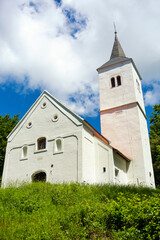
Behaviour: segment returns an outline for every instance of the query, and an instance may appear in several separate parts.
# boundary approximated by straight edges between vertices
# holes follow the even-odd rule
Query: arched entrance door
[[[46,173],[44,172],[39,172],[32,175],[32,181],[35,182],[40,182],[38,181],[46,182]]]

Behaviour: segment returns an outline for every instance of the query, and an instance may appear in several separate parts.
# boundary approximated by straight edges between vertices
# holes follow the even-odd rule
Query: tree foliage
[[[155,176],[156,185],[160,186],[160,104],[157,104],[153,106],[153,108],[152,115],[150,119],[150,138],[151,148],[153,163],[154,170]]]
[[[4,117],[0,115],[0,178],[2,175],[3,167],[5,155],[6,148],[7,142],[7,137],[9,133],[10,133],[17,123],[18,121],[19,115],[15,115],[15,116],[11,118],[9,115],[9,114],[5,115]]]

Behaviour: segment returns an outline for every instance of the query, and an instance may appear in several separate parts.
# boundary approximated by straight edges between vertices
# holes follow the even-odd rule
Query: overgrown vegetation
[[[160,191],[146,188],[103,185],[90,185],[70,184],[54,185],[47,183],[34,183],[27,184],[17,188],[11,187],[4,189],[0,189],[0,239],[5,240],[19,240],[23,239],[27,240],[74,239],[130,239],[160,239]]]
[[[9,114],[5,115],[4,117],[0,115],[0,181],[1,183],[1,178],[3,169],[5,154],[7,142],[7,137],[12,130],[18,122],[19,115],[15,115],[14,117],[10,117]]]
[[[152,116],[150,118],[150,135],[151,151],[152,155],[153,165],[155,176],[155,181],[157,186],[160,186],[160,104],[157,104],[153,106]]]

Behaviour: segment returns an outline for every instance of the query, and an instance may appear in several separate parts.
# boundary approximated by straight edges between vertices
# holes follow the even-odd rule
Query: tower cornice
[[[108,112],[108,111],[117,110],[121,108],[127,107],[131,106],[138,105],[139,108],[146,119],[147,119],[147,117],[145,113],[138,102],[136,101],[134,102],[133,102],[126,104],[118,106],[115,107],[102,110],[99,111],[101,115],[102,114]]]
[[[132,58],[128,58],[118,57],[119,58],[115,58],[107,62],[100,67],[96,69],[98,72],[105,69],[116,66],[117,65],[127,62],[131,62],[133,65],[141,81],[142,79],[142,78]]]

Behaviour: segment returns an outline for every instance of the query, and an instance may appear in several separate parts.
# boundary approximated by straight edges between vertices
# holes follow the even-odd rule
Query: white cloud
[[[160,58],[160,46],[159,41],[160,33],[158,33],[160,17],[160,4],[159,0],[152,1],[148,0],[126,0],[122,1],[116,0],[83,0],[79,1],[71,0],[64,0],[61,7],[57,7],[53,0],[0,0],[0,82],[5,81],[7,75],[13,76],[16,81],[25,84],[27,88],[35,89],[39,87],[43,90],[46,89],[78,113],[83,114],[95,114],[95,111],[98,107],[98,77],[95,69],[101,65],[109,59],[114,39],[113,32],[113,21],[115,21],[117,26],[119,38],[122,45],[127,56],[133,58],[143,78],[143,84],[147,85],[152,83],[152,78],[159,82],[160,76],[160,70],[159,66]],[[146,94],[146,104],[152,104],[156,103],[160,100],[154,87],[152,93],[152,98],[150,98],[151,91]],[[76,18],[76,21],[69,21],[65,14],[71,10],[72,19]],[[26,85],[26,76],[28,80]]]
[[[160,103],[160,83],[156,82],[155,81],[152,85],[152,88],[150,89],[146,92],[144,98],[145,96],[145,104],[148,105],[154,105],[158,103]]]

